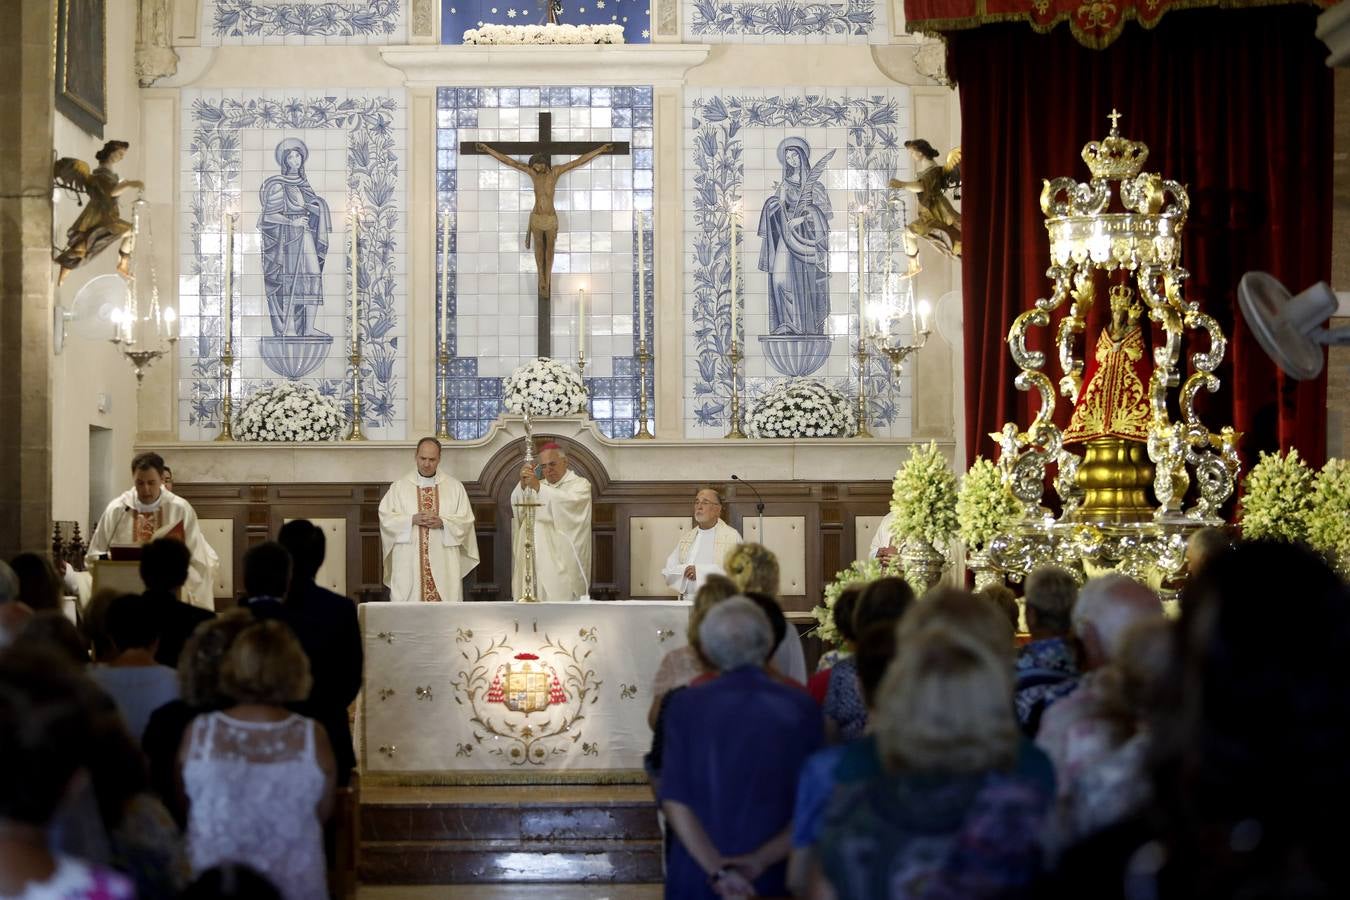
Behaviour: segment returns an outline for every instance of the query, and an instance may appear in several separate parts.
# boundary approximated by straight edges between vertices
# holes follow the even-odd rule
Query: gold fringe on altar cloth
[[[648,780],[646,773],[639,769],[622,769],[520,770],[458,772],[453,771],[433,772],[408,772],[386,771],[361,773],[362,787],[378,786],[399,787],[424,786],[561,785],[612,785],[645,784]]]

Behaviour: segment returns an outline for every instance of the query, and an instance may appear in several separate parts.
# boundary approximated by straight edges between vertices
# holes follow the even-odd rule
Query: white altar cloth
[[[598,770],[640,770],[652,736],[646,720],[653,676],[665,652],[685,644],[690,603],[675,601],[625,601],[523,604],[494,602],[412,604],[370,603],[359,605],[365,653],[364,682],[358,709],[358,751],[362,773],[402,774],[433,781],[438,773],[448,781],[498,775],[543,781]]]

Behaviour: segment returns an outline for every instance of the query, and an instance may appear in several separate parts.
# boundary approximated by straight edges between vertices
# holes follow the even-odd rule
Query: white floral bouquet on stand
[[[1309,543],[1326,557],[1344,578],[1350,578],[1350,462],[1335,458],[1328,460],[1314,480],[1312,508],[1307,517]]]
[[[940,552],[958,531],[957,505],[958,497],[956,477],[934,441],[925,446],[911,449],[911,456],[897,471],[893,484],[891,509],[894,514],[891,533],[894,543],[899,546],[912,539],[931,543]]]
[[[849,437],[856,430],[856,418],[852,402],[842,393],[815,380],[793,380],[780,383],[762,395],[752,408],[745,423],[748,436],[761,438]]]
[[[546,25],[488,25],[465,31],[461,37],[465,45],[564,45],[587,44],[624,44],[623,27],[617,24],[603,25],[591,25],[552,24]]]
[[[313,386],[299,382],[285,382],[258,390],[244,405],[234,427],[234,434],[240,441],[294,442],[332,441],[338,438],[345,419],[337,404],[319,393]]]
[[[846,568],[836,573],[834,581],[825,586],[822,603],[812,610],[817,626],[816,633],[818,637],[836,647],[841,646],[842,638],[834,622],[833,611],[835,604],[846,587],[857,584],[867,584],[886,576],[900,574],[898,560],[888,567],[880,560],[874,557],[855,561]]]
[[[548,357],[540,357],[515,369],[504,384],[504,406],[508,411],[543,418],[564,417],[586,412],[587,406],[587,395],[580,376],[573,367]]]
[[[972,551],[985,550],[991,540],[1006,531],[1019,517],[1021,506],[1011,492],[1002,472],[994,462],[978,456],[962,480],[957,496],[955,509],[959,535]]]
[[[1301,543],[1308,540],[1308,518],[1313,509],[1315,474],[1300,457],[1296,449],[1290,449],[1287,454],[1262,452],[1243,483],[1244,492],[1239,520],[1244,539],[1270,539]]]

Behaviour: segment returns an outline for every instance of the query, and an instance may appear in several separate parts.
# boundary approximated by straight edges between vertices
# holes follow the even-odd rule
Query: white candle
[[[234,218],[232,214],[226,212],[224,219],[226,233],[225,246],[223,293],[223,325],[224,345],[228,353],[232,345],[232,287],[233,265],[233,238]]]
[[[639,348],[645,347],[646,342],[645,319],[645,251],[644,224],[642,214],[638,213],[637,233],[638,285],[637,294],[638,300],[637,307]]]
[[[585,314],[585,309],[586,293],[585,288],[579,288],[578,316],[578,354],[579,358],[584,357],[585,349],[586,323]]]
[[[860,209],[857,219],[858,255],[857,263],[858,277],[857,290],[860,321],[860,334],[863,328],[862,321],[865,300],[866,256],[865,212]]]
[[[733,207],[730,219],[730,301],[731,323],[731,340],[734,345],[737,340],[737,322],[738,318],[737,303],[737,281],[738,265],[736,244],[737,220],[737,211]]]
[[[442,233],[441,248],[442,252],[441,271],[441,292],[440,339],[443,343],[448,341],[448,277],[449,255],[450,217],[449,210],[442,213]]]
[[[358,344],[358,211],[354,204],[351,211],[351,235],[350,258],[351,292],[351,337],[352,347],[356,348]]]

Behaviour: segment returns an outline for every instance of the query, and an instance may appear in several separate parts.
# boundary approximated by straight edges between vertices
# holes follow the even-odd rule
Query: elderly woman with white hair
[[[736,596],[711,608],[698,629],[703,654],[721,675],[710,682],[685,689],[671,698],[666,712],[660,801],[674,835],[667,867],[666,897],[694,898],[730,895],[784,895],[792,813],[798,776],[804,760],[823,744],[823,725],[818,707],[805,691],[786,685],[764,670],[773,648],[772,630],[766,614],[751,600]]]

